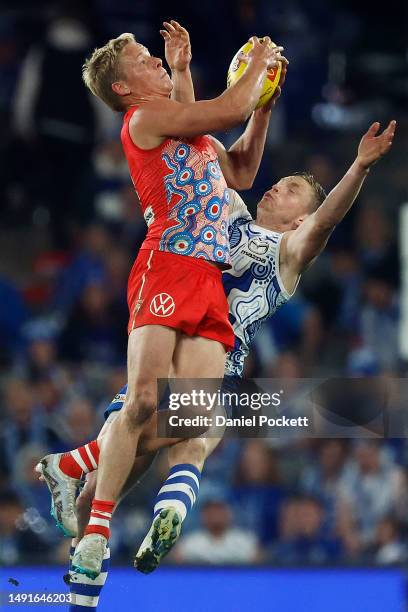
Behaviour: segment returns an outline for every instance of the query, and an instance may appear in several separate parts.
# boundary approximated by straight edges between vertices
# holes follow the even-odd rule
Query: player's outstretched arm
[[[218,157],[224,177],[229,187],[238,190],[246,190],[251,188],[257,174],[263,154],[271,112],[281,94],[281,89],[285,81],[287,68],[287,61],[285,60],[283,64],[279,85],[275,93],[267,105],[258,109],[253,112],[251,117],[244,132],[230,148],[226,150],[223,144],[216,139],[212,138],[217,151]]]
[[[175,100],[182,103],[191,103],[195,101],[194,87],[191,74],[190,67],[192,56],[189,32],[175,20],[163,23],[164,29],[160,31],[165,43],[165,57],[168,65],[171,71],[171,76],[173,84],[171,99]]]
[[[336,226],[344,217],[351,207],[357,196],[371,167],[391,149],[397,121],[391,121],[385,130],[378,134],[381,125],[377,122],[373,123],[360,142],[356,159],[339,183],[332,190],[316,212],[307,217],[296,230],[290,232],[287,241],[287,261],[291,268],[295,267],[298,273],[302,272],[309,264],[324,248],[328,239]]]
[[[248,67],[242,77],[232,86],[215,99],[186,104],[182,104],[172,100],[163,98],[151,100],[141,105],[139,112],[133,115],[130,125],[131,136],[136,145],[146,148],[151,148],[158,145],[165,137],[191,137],[212,132],[222,131],[228,129],[245,121],[254,109],[259,99],[267,69],[276,67],[277,63],[283,59],[281,55],[282,47],[271,47],[267,44],[260,43],[257,37],[252,37],[253,47],[249,55]]]

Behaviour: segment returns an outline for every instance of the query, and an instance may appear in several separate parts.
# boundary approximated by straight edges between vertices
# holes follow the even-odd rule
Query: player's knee
[[[125,417],[131,430],[132,428],[139,427],[147,422],[155,413],[157,405],[157,394],[155,390],[146,389],[138,389],[129,397],[127,397],[124,409]]]

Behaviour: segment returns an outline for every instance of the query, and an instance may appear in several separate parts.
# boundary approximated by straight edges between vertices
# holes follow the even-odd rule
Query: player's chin
[[[166,93],[171,93],[174,87],[174,85],[169,75],[165,74],[161,80],[161,85],[166,91]]]

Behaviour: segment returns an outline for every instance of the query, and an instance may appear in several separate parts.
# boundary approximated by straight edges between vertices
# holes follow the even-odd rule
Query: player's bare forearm
[[[173,88],[171,96],[172,99],[182,103],[190,103],[195,102],[195,97],[194,86],[190,69],[188,66],[185,70],[179,70],[173,69],[171,73],[172,83],[173,81]]]
[[[254,111],[248,123],[245,131],[242,135],[230,148],[228,152],[230,163],[233,167],[235,176],[238,178],[241,185],[240,189],[247,189],[251,188],[258,172],[264,149],[272,109],[275,105],[281,94],[281,90],[285,81],[287,69],[287,60],[284,61],[279,84],[271,100],[264,106]]]
[[[364,167],[358,158],[357,158],[337,185],[333,189],[322,204],[313,215],[313,225],[327,238],[336,226],[344,217],[351,207],[358,195],[360,191],[365,179],[369,172],[369,168]]]
[[[183,103],[188,103],[195,102],[194,88],[190,70],[190,66],[192,55],[189,32],[175,20],[163,23],[164,28],[160,32],[165,42],[165,52],[166,60],[171,70],[171,76],[173,84],[171,99]]]
[[[396,121],[391,121],[385,130],[378,135],[380,124],[376,121],[363,136],[360,142],[356,159],[340,181],[329,194],[321,206],[312,214],[307,217],[296,230],[292,232],[288,240],[288,254],[295,264],[300,272],[322,251],[336,225],[341,222],[353,204],[371,167],[384,155],[391,149],[396,126]]]
[[[232,170],[236,178],[240,185],[240,189],[250,189],[252,186],[258,171],[263,154],[271,111],[259,113],[256,110],[252,115],[243,134],[240,137],[230,148],[227,153]]]
[[[338,223],[343,219],[355,200],[369,171],[356,160],[341,180],[332,190],[316,212],[307,217],[297,229],[293,231],[288,239],[288,255],[297,272],[301,273],[324,249],[331,234]]]

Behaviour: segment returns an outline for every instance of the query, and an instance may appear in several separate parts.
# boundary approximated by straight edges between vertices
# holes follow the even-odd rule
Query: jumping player
[[[323,190],[307,175],[299,174],[283,178],[266,193],[258,204],[255,223],[251,218],[242,200],[233,192],[229,231],[232,265],[232,269],[223,273],[224,287],[227,293],[236,342],[227,359],[226,374],[241,374],[244,360],[251,341],[263,321],[269,316],[293,294],[302,272],[323,250],[335,226],[342,220],[357,196],[372,165],[388,152],[392,144],[396,125],[393,120],[379,136],[379,124],[375,122],[361,140],[355,161],[340,182],[322,202]],[[155,516],[151,528],[136,557],[137,568],[146,572],[152,571],[177,538],[180,530],[176,529],[173,537],[162,538],[157,527],[157,521],[160,514],[173,508],[180,517],[180,521],[191,508],[198,492],[199,477],[205,459],[214,447],[214,440],[208,439],[198,443],[205,446],[203,456],[197,460],[192,456],[196,440],[180,441],[169,449],[170,474],[158,495],[155,506]],[[195,479],[182,473],[183,457],[196,467]],[[155,450],[153,439],[154,426],[150,434],[146,431],[145,452]],[[119,395],[110,407],[110,411],[120,410],[124,397]],[[79,504],[86,506],[87,486],[79,499]],[[135,463],[135,474],[143,468]]]
[[[171,364],[177,377],[223,379],[226,351],[233,346],[234,336],[228,317],[228,306],[222,286],[221,270],[230,266],[227,230],[228,200],[227,180],[231,185],[251,145],[252,124],[248,124],[249,134],[219,160],[215,142],[206,133],[230,128],[246,120],[257,105],[267,70],[286,60],[281,55],[282,47],[271,48],[252,37],[253,48],[248,57],[248,67],[240,81],[216,99],[196,102],[170,100],[173,84],[160,59],[150,56],[149,51],[129,34],[124,34],[96,50],[84,67],[84,79],[89,89],[115,111],[125,112],[121,136],[132,179],[138,194],[149,231],[130,274],[128,289],[128,302],[130,311],[128,353],[128,389],[123,409],[102,438],[100,448],[93,447],[88,459],[92,463],[98,453],[98,481],[89,524],[72,561],[77,571],[94,577],[99,574],[109,534],[109,525],[113,509],[132,467],[142,428],[155,412],[157,404],[156,380],[168,376]],[[60,467],[46,458],[40,463],[43,474],[51,487]],[[117,439],[121,439],[121,453],[116,453]],[[189,358],[194,353],[194,362]]]

